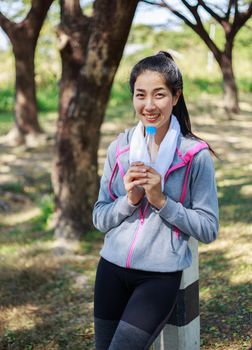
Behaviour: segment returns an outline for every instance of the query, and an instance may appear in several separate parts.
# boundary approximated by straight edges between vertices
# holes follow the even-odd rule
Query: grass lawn
[[[53,207],[50,171],[53,149],[53,138],[49,138],[48,144],[35,149],[27,149],[23,147],[13,148],[6,146],[0,137],[0,296],[0,349],[27,350],[68,350],[94,349],[92,312],[93,304],[93,286],[99,250],[103,241],[103,235],[95,231],[88,233],[79,243],[70,247],[53,241]],[[219,154],[221,160],[215,160],[220,208],[220,230],[218,240],[209,245],[200,244],[200,294],[201,336],[202,350],[247,350],[250,345],[252,285],[251,258],[252,244],[250,239],[252,232],[252,171],[251,159],[252,139],[252,120],[251,95],[243,95],[241,106],[242,113],[234,120],[228,120],[222,106],[221,97],[201,98],[189,104],[195,133],[207,140]],[[134,120],[131,112],[124,108],[117,111],[108,111],[109,118],[103,125],[99,158],[101,171],[108,144],[125,125],[130,125]],[[44,115],[41,120],[46,131],[53,134],[55,115]],[[1,122],[0,135],[3,135],[11,124],[11,117],[5,125]],[[121,114],[126,122],[122,126]]]

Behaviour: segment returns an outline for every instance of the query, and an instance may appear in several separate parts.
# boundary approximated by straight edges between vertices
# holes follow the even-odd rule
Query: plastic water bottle
[[[150,163],[152,164],[156,161],[157,155],[157,148],[155,142],[156,127],[152,126],[146,126],[146,133],[145,137],[148,151],[149,153],[150,159]]]

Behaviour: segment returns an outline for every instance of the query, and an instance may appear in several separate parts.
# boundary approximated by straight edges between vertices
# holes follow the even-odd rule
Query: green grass
[[[14,117],[13,113],[7,112],[0,112],[0,136],[3,135],[4,135],[10,130],[12,125],[13,125]]]
[[[4,89],[0,89],[0,113],[3,112],[7,112],[12,113],[14,109],[14,92],[13,88],[2,88]]]

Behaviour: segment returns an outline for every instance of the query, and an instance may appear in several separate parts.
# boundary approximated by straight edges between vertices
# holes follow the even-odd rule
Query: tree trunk
[[[15,138],[14,143],[18,144],[31,142],[33,138],[35,140],[42,131],[38,121],[36,97],[34,62],[34,54],[35,48],[29,45],[29,41],[23,39],[23,40],[16,41],[13,45],[13,50],[15,58],[16,79],[15,88],[15,125],[11,132],[11,133]]]
[[[75,6],[70,7],[71,1],[66,0],[61,2],[62,8],[61,26],[58,31],[60,42],[62,46],[61,52],[62,62],[62,76],[60,88],[60,110],[57,128],[57,144],[52,176],[56,206],[56,225],[55,236],[68,239],[77,239],[88,230],[92,228],[92,209],[98,193],[97,156],[100,130],[114,77],[122,55],[138,0],[96,0],[94,4],[94,13],[92,18],[85,17],[78,8],[79,1],[75,1]]]
[[[30,10],[25,19],[18,23],[13,22],[9,20],[0,12],[0,24],[2,28],[11,41],[15,58],[16,79],[15,88],[15,125],[5,139],[13,145],[24,143],[30,145],[34,145],[38,142],[39,136],[42,132],[38,119],[36,97],[34,59],[37,40],[44,20],[51,5],[54,0],[32,0]]]
[[[223,77],[223,82],[224,100],[224,104],[225,108],[228,113],[235,113],[235,114],[239,113],[239,103],[237,86],[235,80],[232,64],[232,57],[229,57],[223,53],[219,64]]]

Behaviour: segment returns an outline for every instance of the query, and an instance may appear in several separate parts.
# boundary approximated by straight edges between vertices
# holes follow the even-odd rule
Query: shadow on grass
[[[223,225],[229,225],[233,223],[241,222],[247,224],[252,224],[252,215],[251,217],[252,209],[252,192],[247,194],[242,191],[245,187],[245,192],[247,187],[252,187],[252,181],[248,181],[246,177],[244,177],[244,182],[238,184],[223,186],[218,189],[218,192],[220,196],[219,201],[220,213],[220,217]],[[240,181],[243,177],[239,177]]]
[[[200,291],[201,295],[200,300],[201,330],[201,338],[206,349],[219,349],[218,344],[223,349],[228,349],[231,343],[239,344],[239,349],[248,349],[250,336],[251,325],[250,302],[252,295],[252,283],[244,283],[234,284],[230,282],[230,275],[233,274],[232,267],[229,261],[225,256],[225,250],[219,250],[205,252],[200,254]]]
[[[88,306],[92,301],[92,286],[87,278],[85,281],[86,285],[78,288],[75,287],[75,272],[69,274],[60,266],[56,267],[48,266],[42,260],[41,263],[37,262],[37,266],[17,268],[5,265],[0,268],[0,277],[1,285],[0,292],[1,308],[1,313],[0,317],[2,326],[0,337],[0,349],[11,349],[15,350],[26,349],[32,349],[37,346],[42,349],[77,349],[90,348],[93,341],[93,331],[90,332],[92,319],[90,312],[92,306]],[[46,256],[43,260],[50,258],[50,256]]]
[[[28,244],[32,244],[39,241],[40,242],[50,241],[52,238],[53,233],[52,230],[44,231],[36,231],[31,228],[11,228],[11,229],[0,225],[0,245],[6,245],[11,246],[11,244],[15,244],[16,245],[18,244],[23,245]],[[41,229],[41,226],[45,223],[38,222],[37,227]],[[2,235],[1,231],[5,231]]]
[[[49,268],[45,269],[46,268],[40,269],[37,267],[19,268],[17,263],[17,268],[10,266],[5,265],[0,268],[0,275],[1,287],[0,292],[1,306],[12,306],[25,305],[27,302],[31,303],[38,298],[39,299],[43,294],[46,298],[46,292],[50,290],[58,280],[57,279],[57,271]]]

